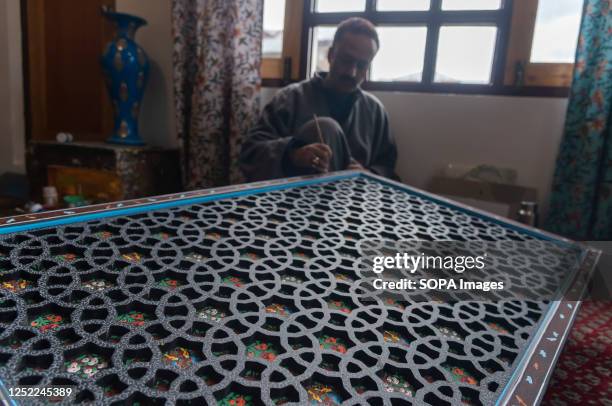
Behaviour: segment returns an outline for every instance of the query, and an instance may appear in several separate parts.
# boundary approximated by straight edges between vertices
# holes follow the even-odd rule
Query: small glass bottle
[[[533,227],[538,227],[538,206],[536,202],[528,201],[522,201],[518,213],[518,221],[526,225]]]

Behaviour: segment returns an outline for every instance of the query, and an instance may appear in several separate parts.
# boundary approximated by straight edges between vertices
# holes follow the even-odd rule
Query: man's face
[[[328,82],[334,90],[341,92],[353,92],[366,78],[369,67],[377,51],[376,42],[372,39],[365,35],[346,32],[341,38],[334,47],[330,49],[328,56],[330,65],[329,80]]]

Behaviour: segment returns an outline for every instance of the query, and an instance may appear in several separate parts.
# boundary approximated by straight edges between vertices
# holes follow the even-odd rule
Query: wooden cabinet
[[[26,97],[27,132],[29,140],[53,140],[58,132],[71,132],[77,141],[102,141],[108,138],[112,131],[112,107],[105,87],[103,73],[99,63],[105,44],[113,37],[114,27],[101,15],[101,6],[114,7],[114,0],[24,0],[24,22]]]
[[[42,187],[48,185],[56,187],[61,197],[67,194],[79,194],[96,203],[138,198],[177,192],[181,190],[179,158],[178,150],[152,147],[133,147],[94,142],[65,143],[34,141],[28,145],[28,171],[30,175],[32,197],[37,201],[42,201]]]

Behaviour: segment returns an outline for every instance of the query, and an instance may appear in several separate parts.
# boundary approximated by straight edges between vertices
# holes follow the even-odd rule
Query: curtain
[[[181,146],[183,182],[187,189],[196,189],[238,183],[242,180],[237,161],[243,137],[258,117],[260,104],[259,93],[261,86],[260,70],[263,17],[263,0],[172,0],[172,19],[174,42],[173,61],[177,130]]]
[[[578,240],[612,240],[612,134],[611,130],[612,94],[612,0],[586,0],[578,46],[576,62],[565,127],[565,131],[560,148],[553,184],[549,214],[546,229]]]

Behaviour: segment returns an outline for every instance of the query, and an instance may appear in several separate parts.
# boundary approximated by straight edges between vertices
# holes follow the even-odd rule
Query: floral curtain
[[[259,92],[261,85],[260,71],[263,16],[263,0],[172,0],[174,47],[173,60],[174,66],[175,100],[178,132],[181,143],[184,184],[189,189],[212,187],[241,182],[241,175],[237,164],[242,138],[258,117],[259,111]]]
[[[574,75],[565,127],[565,134],[561,144],[554,180],[547,229],[579,240],[612,240],[612,45],[612,0],[586,0],[585,8],[579,41]]]

